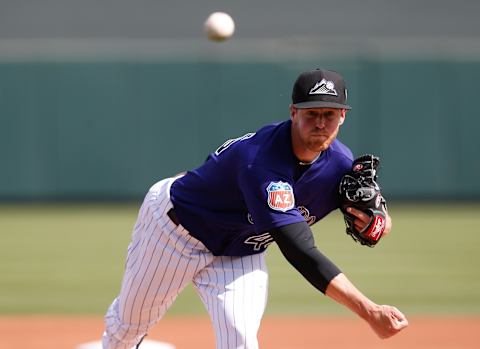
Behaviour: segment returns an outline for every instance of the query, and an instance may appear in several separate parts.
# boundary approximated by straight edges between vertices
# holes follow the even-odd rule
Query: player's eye
[[[335,113],[332,111],[328,111],[330,112],[326,112],[323,114],[324,116],[327,120],[331,121],[335,119]]]

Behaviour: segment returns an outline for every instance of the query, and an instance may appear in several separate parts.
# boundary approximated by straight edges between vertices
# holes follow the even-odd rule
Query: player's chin
[[[313,152],[320,152],[325,150],[329,147],[333,140],[328,138],[324,136],[317,136],[312,139],[309,143],[309,150]]]

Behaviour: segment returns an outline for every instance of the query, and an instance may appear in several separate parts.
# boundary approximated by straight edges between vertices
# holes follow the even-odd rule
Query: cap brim
[[[319,101],[308,101],[310,102],[305,102],[293,104],[296,108],[302,109],[309,108],[329,108],[344,109],[351,110],[352,108],[348,105],[333,102]]]

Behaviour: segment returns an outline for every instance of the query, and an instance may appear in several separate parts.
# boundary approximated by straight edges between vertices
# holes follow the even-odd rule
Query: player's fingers
[[[385,228],[383,235],[384,236],[388,235],[391,232],[392,228],[392,220],[390,216],[387,211],[386,217],[386,221]]]
[[[399,326],[396,328],[400,330],[408,326],[409,325],[408,320],[404,319],[406,320],[400,321],[398,321],[397,324]]]
[[[347,208],[347,213],[348,212],[355,216],[356,218],[353,223],[356,230],[358,231],[362,231],[367,227],[371,220],[371,217],[367,214],[363,212],[352,207],[348,207],[350,208]]]
[[[402,330],[408,326],[408,322],[407,320],[403,321],[400,321],[396,319],[393,321],[392,322],[392,329],[396,332],[398,332]]]
[[[393,327],[398,330],[400,330],[408,326],[408,321],[404,314],[395,307],[392,307],[392,312],[390,315],[393,321]]]
[[[404,314],[397,308],[393,306],[391,308],[391,316],[392,316],[399,320],[406,320],[406,318]]]
[[[360,220],[365,223],[369,223],[371,219],[371,217],[367,214],[357,209],[352,207],[348,207],[347,210],[347,212],[353,215]]]
[[[367,224],[362,221],[358,220],[355,220],[354,223],[355,229],[360,232],[361,231],[362,231],[366,228]]]

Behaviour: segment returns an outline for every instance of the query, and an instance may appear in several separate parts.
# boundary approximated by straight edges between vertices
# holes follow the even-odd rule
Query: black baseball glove
[[[381,193],[379,185],[377,183],[377,170],[379,166],[379,158],[372,155],[364,155],[354,160],[351,170],[345,174],[340,183],[339,189],[340,199],[340,208],[344,216],[346,227],[346,232],[357,242],[370,247],[374,247],[378,242],[385,231],[387,211],[386,202]],[[360,232],[355,228],[354,221],[356,217],[346,211],[347,207],[353,207],[367,214],[371,217],[370,223]]]

